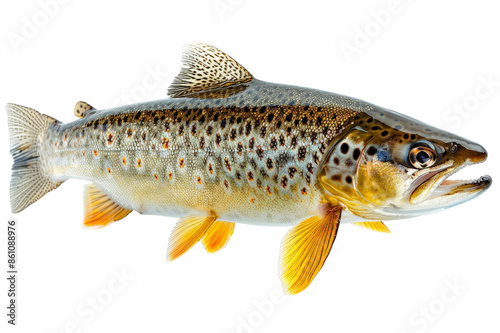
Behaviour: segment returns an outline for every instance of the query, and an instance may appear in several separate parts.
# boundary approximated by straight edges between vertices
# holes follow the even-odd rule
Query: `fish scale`
[[[398,113],[357,99],[319,90],[265,82],[256,79],[230,56],[210,45],[199,43],[186,47],[183,56],[183,67],[167,92],[171,98],[99,111],[85,102],[77,102],[73,113],[81,119],[65,124],[27,107],[7,104],[11,150],[14,161],[10,190],[12,211],[18,213],[69,178],[77,178],[91,181],[84,188],[84,227],[101,228],[126,217],[132,210],[144,214],[180,217],[171,234],[167,252],[167,261],[175,260],[200,241],[209,253],[217,252],[227,244],[237,223],[293,226],[286,234],[281,245],[279,271],[284,290],[291,294],[299,293],[308,286],[325,263],[341,223],[349,223],[378,232],[390,232],[382,220],[402,219],[440,211],[476,197],[491,186],[491,177],[460,181],[447,178],[466,166],[483,162],[487,156],[486,150],[478,144]]]
[[[148,104],[134,106],[135,111],[101,111],[85,121],[54,126],[47,131],[43,143],[44,156],[49,157],[46,163],[60,179],[79,178],[93,181],[115,202],[126,208],[146,214],[160,214],[180,217],[190,213],[212,211],[222,219],[255,224],[293,224],[314,213],[320,196],[315,174],[330,141],[356,113],[346,109],[313,107],[295,106],[285,105],[271,106],[236,106],[200,108],[188,107],[197,100],[180,99],[159,109],[151,109]]]

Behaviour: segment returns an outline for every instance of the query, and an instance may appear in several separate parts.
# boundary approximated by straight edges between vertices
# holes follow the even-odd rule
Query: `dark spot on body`
[[[285,139],[283,135],[281,134],[279,138],[279,142],[281,146],[284,146],[285,144]]]
[[[283,176],[281,179],[281,186],[284,188],[288,187],[287,186],[288,180],[286,176]]]
[[[278,145],[277,142],[276,138],[273,137],[271,140],[270,147],[272,150],[276,150]]]
[[[308,172],[312,174],[313,172],[313,167],[312,163],[308,163],[307,166],[307,168]]]
[[[262,159],[264,156],[264,152],[260,145],[258,145],[256,150],[257,156],[260,158],[258,159]]]
[[[268,158],[266,164],[266,165],[269,170],[273,169],[273,162],[271,158]]]
[[[375,155],[377,152],[378,151],[376,147],[372,146],[370,146],[367,151],[367,154],[371,156]]]
[[[303,146],[301,146],[298,151],[298,159],[302,161],[304,161],[305,160],[307,148]]]
[[[247,122],[245,126],[245,134],[248,136],[251,132],[252,126],[250,122]]]
[[[330,178],[332,181],[336,181],[337,182],[341,181],[341,176],[337,174],[336,175],[332,175]]]
[[[265,127],[267,126],[262,126],[260,130],[260,137],[263,138],[265,137],[267,128]]]
[[[359,158],[360,154],[360,150],[361,149],[357,148],[355,150],[354,148],[353,155],[353,159],[356,160]]]
[[[349,150],[349,145],[346,143],[342,143],[342,144],[340,148],[342,154],[347,154]]]

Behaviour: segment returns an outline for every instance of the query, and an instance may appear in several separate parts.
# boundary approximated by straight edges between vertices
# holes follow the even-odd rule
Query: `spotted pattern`
[[[231,221],[253,221],[286,223],[315,209],[321,195],[317,182],[318,169],[331,141],[347,126],[356,114],[341,102],[339,106],[316,106],[299,104],[293,90],[283,89],[278,93],[267,84],[259,83],[239,94],[232,95],[231,105],[221,105],[222,99],[205,100],[199,99],[174,99],[164,103],[139,105],[134,109],[126,108],[100,112],[68,124],[55,126],[46,136],[51,145],[43,147],[55,157],[47,160],[47,167],[64,177],[75,177],[91,180],[109,189],[116,197],[117,202],[126,202],[129,208],[145,213],[177,216],[188,212],[214,210]],[[251,106],[241,98],[252,101],[267,100],[266,106]],[[305,90],[300,92],[305,100],[314,98],[314,92]]]

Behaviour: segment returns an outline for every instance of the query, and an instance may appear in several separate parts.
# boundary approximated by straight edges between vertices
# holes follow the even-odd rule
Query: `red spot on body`
[[[272,195],[271,189],[269,185],[266,187],[266,193],[267,191],[268,195]]]
[[[164,149],[168,149],[169,147],[169,139],[167,138],[163,138],[162,141],[162,146]]]

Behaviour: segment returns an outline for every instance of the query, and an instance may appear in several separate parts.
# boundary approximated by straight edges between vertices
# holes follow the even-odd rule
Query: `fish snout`
[[[488,154],[485,148],[479,144],[475,144],[471,147],[469,148],[465,148],[467,149],[467,153],[466,154],[470,162],[475,163],[473,164],[484,162],[487,158]]]

